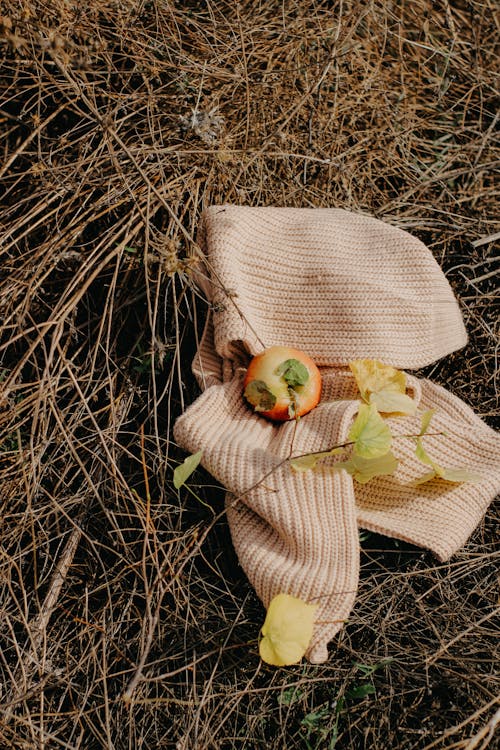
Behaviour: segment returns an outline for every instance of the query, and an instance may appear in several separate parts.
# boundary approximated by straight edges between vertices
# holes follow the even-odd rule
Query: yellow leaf
[[[279,594],[272,599],[261,631],[262,637],[259,644],[259,650],[262,660],[274,666],[284,666],[298,663],[304,655],[312,638],[315,614],[318,605],[312,605],[288,594]]]
[[[431,420],[435,413],[435,409],[429,409],[422,414],[421,421],[421,427],[419,435],[422,436],[426,433],[429,427]]]
[[[459,467],[443,467],[436,463],[428,454],[423,446],[422,440],[418,438],[415,452],[420,461],[432,467],[432,471],[415,480],[413,484],[419,485],[436,478],[439,478],[449,482],[459,483],[464,482],[477,482],[481,480],[481,477],[468,469]]]
[[[176,467],[173,474],[173,483],[175,488],[178,489],[184,484],[200,463],[202,456],[202,451],[199,451],[187,457],[183,462],[183,463]]]
[[[413,486],[417,486],[423,484],[436,478],[436,476],[437,476],[435,471],[430,471],[415,480],[411,483]]]
[[[466,468],[441,468],[437,475],[446,481],[459,483],[462,482],[477,482],[481,480],[481,476],[470,471]]]
[[[405,393],[406,389],[406,377],[405,373],[385,364],[378,360],[370,359],[360,359],[349,362],[349,366],[354,376],[363,399],[367,401],[370,393],[375,393],[384,390],[391,390],[396,392]]]
[[[363,457],[368,459],[380,457],[387,453],[390,449],[392,438],[390,430],[378,412],[375,404],[360,404],[358,414],[349,432],[348,437],[354,444],[354,452]]]
[[[430,457],[427,453],[420,438],[418,438],[416,442],[416,447],[415,452],[418,459],[425,464],[432,466],[435,471],[437,466]]]
[[[415,414],[417,408],[417,404],[411,397],[404,393],[384,389],[378,392],[369,394],[369,403],[375,403],[378,411],[384,413],[411,415]]]
[[[379,411],[385,413],[414,414],[416,410],[416,404],[406,393],[406,377],[405,373],[377,360],[369,359],[359,359],[348,363],[359,389],[361,397],[366,403],[375,403]]]
[[[304,472],[315,468],[320,459],[329,457],[343,452],[344,448],[333,448],[331,450],[307,454],[295,457],[290,460],[290,464],[293,469],[298,472]]]
[[[398,461],[391,451],[378,458],[367,459],[353,453],[352,457],[346,461],[336,463],[332,468],[336,470],[345,469],[359,484],[365,484],[375,477],[382,476],[392,475],[395,471],[398,465]]]
[[[330,455],[328,451],[323,453],[311,453],[306,455],[295,457],[290,460],[290,464],[293,469],[298,472],[304,472],[315,468],[317,463],[319,459]]]

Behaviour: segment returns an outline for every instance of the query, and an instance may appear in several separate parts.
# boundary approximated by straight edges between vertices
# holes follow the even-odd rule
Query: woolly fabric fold
[[[434,460],[446,466],[470,466],[482,479],[474,484],[451,484],[438,479],[415,487],[413,480],[426,471],[415,457],[413,440],[402,437],[396,442],[400,464],[394,476],[377,478],[361,486],[345,472],[317,471],[294,473],[286,459],[291,455],[323,450],[345,441],[359,405],[357,387],[345,364],[356,358],[375,358],[405,370],[429,364],[465,344],[466,335],[460,311],[448,282],[427,247],[409,234],[373,218],[338,209],[303,209],[215,206],[204,213],[199,238],[207,259],[197,278],[210,302],[211,310],[193,367],[203,392],[174,425],[174,439],[188,452],[203,451],[203,466],[228,489],[227,514],[233,541],[241,564],[265,606],[281,591],[318,604],[314,635],[306,657],[318,663],[328,659],[327,644],[346,620],[355,600],[359,570],[359,526],[428,548],[441,560],[446,560],[467,541],[500,487],[500,436],[483,423],[462,401],[430,381],[408,376],[409,388],[421,411],[436,409],[433,432],[446,431],[446,436],[426,436],[426,447]],[[305,350],[321,368],[323,386],[321,403],[297,423],[272,424],[252,412],[242,399],[242,378],[250,356],[276,343]],[[418,433],[419,416],[389,419],[394,436]]]

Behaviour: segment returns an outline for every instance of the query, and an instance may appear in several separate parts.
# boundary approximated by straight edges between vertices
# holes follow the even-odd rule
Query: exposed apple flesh
[[[321,375],[315,363],[306,353],[294,348],[283,346],[273,346],[256,355],[249,364],[244,381],[244,397],[258,414],[275,421],[284,421],[300,417],[312,410],[319,401],[321,393]]]

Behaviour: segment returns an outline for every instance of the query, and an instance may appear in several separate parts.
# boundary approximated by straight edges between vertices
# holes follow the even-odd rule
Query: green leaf
[[[362,673],[364,677],[371,677],[374,673],[380,669],[393,663],[395,659],[392,657],[387,657],[372,665],[365,664],[357,662],[353,662],[354,666]]]
[[[349,432],[348,439],[354,443],[354,449],[355,453],[364,458],[377,458],[384,455],[389,451],[392,440],[392,436],[389,428],[378,412],[376,405],[372,403],[369,405],[360,403],[359,412]]]
[[[335,709],[334,707],[335,716],[338,717],[344,707],[344,702],[345,704],[344,698],[345,697],[341,696],[335,701]]]
[[[378,476],[392,475],[395,471],[398,465],[398,461],[390,450],[385,454],[377,458],[367,459],[353,453],[350,459],[344,462],[338,462],[331,467],[335,470],[345,469],[359,484],[365,484],[375,477]]]
[[[295,686],[284,689],[278,697],[278,705],[290,706],[299,701],[300,701],[303,695],[303,691],[298,686]]]
[[[312,731],[319,731],[322,723],[329,717],[330,713],[330,707],[324,706],[305,715],[301,721],[301,725]]]
[[[276,368],[275,373],[283,378],[289,387],[295,389],[306,384],[309,379],[309,372],[307,368],[303,363],[296,359],[287,359]]]
[[[371,694],[375,694],[376,692],[374,685],[370,683],[365,683],[354,687],[345,694],[347,699],[358,699],[363,698]]]
[[[200,463],[202,456],[202,451],[198,451],[198,452],[187,457],[183,462],[183,463],[176,467],[173,473],[173,483],[175,488],[178,489],[184,484]]]
[[[269,389],[266,383],[261,380],[253,380],[248,383],[244,391],[244,396],[249,403],[253,406],[255,411],[260,412],[268,411],[272,409],[276,403],[276,397]]]

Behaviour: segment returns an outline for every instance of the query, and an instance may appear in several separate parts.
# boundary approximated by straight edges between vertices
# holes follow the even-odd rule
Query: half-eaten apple
[[[274,421],[283,421],[295,419],[306,414],[318,404],[321,393],[321,377],[319,369],[309,356],[301,350],[284,346],[272,346],[254,357],[249,364],[244,381],[244,397],[258,414]]]

